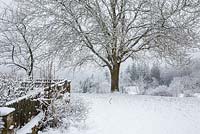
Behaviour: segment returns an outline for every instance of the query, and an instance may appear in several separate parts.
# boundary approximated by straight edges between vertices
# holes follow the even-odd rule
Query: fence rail
[[[20,79],[21,87],[27,88],[25,87],[33,87],[31,86],[36,87],[47,87],[53,84],[60,83],[58,82],[62,82],[65,80],[59,79],[52,80],[48,79],[37,79],[32,81],[30,80],[23,81],[21,80]]]

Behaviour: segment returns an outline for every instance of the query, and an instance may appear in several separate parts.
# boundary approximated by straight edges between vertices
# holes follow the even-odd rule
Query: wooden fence
[[[60,82],[63,82],[63,80],[59,79],[54,80],[42,79],[35,79],[37,80],[29,81],[31,80],[21,81],[23,80],[20,81],[22,89],[24,86],[24,88],[29,87],[33,87],[31,86],[36,87],[47,87],[51,85],[53,85]]]
[[[43,97],[47,99],[50,99],[59,93],[59,94],[70,93],[71,85],[70,86],[70,81],[64,80],[45,88],[41,91],[30,95],[25,96],[20,98],[15,101],[8,102],[6,105],[6,107],[15,108],[15,110],[12,114],[12,121],[14,125],[13,129],[16,128],[20,128],[30,121],[33,117],[34,117],[39,113],[39,109],[41,109],[41,102],[38,98],[42,96]],[[1,132],[4,134],[10,134],[10,130],[8,125],[7,127],[3,129],[0,133],[1,134]],[[3,124],[7,124],[6,119]],[[8,118],[6,117],[5,117],[3,118]]]

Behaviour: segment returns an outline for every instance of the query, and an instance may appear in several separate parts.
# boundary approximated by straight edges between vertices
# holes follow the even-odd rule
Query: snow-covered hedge
[[[200,64],[199,59],[193,59],[190,64],[183,66],[176,66],[178,67],[172,66],[165,66],[167,67],[156,65],[158,66],[152,66],[151,69],[147,66],[143,67],[145,71],[140,72],[141,68],[138,68],[140,64],[144,64],[142,63],[138,63],[139,65],[135,66],[134,62],[132,66],[133,67],[129,67],[127,73],[126,71],[126,76],[124,76],[124,81],[121,83],[126,83],[123,85],[123,89],[126,89],[126,87],[134,86],[138,87],[139,91],[138,95],[139,94],[143,94],[161,96],[176,96],[174,97],[183,96],[188,96],[186,97],[193,96],[198,96],[196,95],[200,93]],[[141,76],[145,76],[146,77],[141,77]],[[137,75],[137,80],[136,78]]]
[[[94,79],[93,74],[91,77],[87,77],[87,78],[81,81],[80,82],[80,89],[81,89],[83,93],[88,93],[97,92],[99,89],[99,83]]]
[[[79,85],[73,84],[75,85],[75,89],[73,91],[81,93],[110,93],[110,81],[104,80],[106,79],[101,80],[96,77],[92,75],[92,76],[84,78],[86,79],[79,80],[81,81],[77,84]]]
[[[174,78],[169,87],[162,85],[155,88],[151,88],[147,90],[147,94],[151,95],[160,96],[171,96],[178,97],[183,96],[187,97],[196,96],[194,95],[200,93],[200,79],[199,77],[191,76],[185,76],[183,77],[178,77]]]
[[[196,77],[184,76],[185,77],[180,77],[174,78],[174,79],[171,84],[170,83],[169,89],[171,92],[172,94],[173,92],[173,96],[179,96],[180,94],[184,94],[184,96],[193,96],[193,94],[198,93],[200,93],[200,78]]]
[[[168,87],[164,85],[160,85],[162,86],[159,86],[155,88],[148,89],[148,90],[147,94],[155,96],[173,96],[172,92],[170,92]]]
[[[19,95],[16,89],[18,89],[19,85],[19,84],[11,74],[6,74],[0,73],[0,105],[2,105],[7,101],[14,99]]]

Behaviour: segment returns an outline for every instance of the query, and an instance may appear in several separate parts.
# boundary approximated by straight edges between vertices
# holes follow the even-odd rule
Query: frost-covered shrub
[[[151,79],[150,76],[150,69],[148,65],[149,64],[140,63],[134,64],[136,63],[132,63],[132,65],[127,67],[126,72],[126,81],[127,81],[131,84],[133,84],[137,82],[138,81],[139,81],[143,80],[144,82],[148,81],[147,82]]]
[[[155,79],[160,83],[161,78],[160,73],[160,69],[157,65],[153,65],[152,69],[151,67],[151,72],[150,73],[151,77]]]
[[[173,80],[175,78],[180,77],[191,76],[192,72],[195,72],[195,74],[197,70],[195,69],[196,63],[194,65],[193,61],[192,64],[185,65],[180,67],[181,66],[171,66],[163,67],[161,70],[161,84],[164,85],[169,86]]]
[[[98,92],[99,90],[99,83],[95,81],[94,77],[92,76],[90,77],[89,77],[84,80],[80,81],[80,90],[81,88],[83,93],[87,93]]]
[[[164,86],[159,86],[153,89],[149,89],[147,94],[155,96],[173,96],[173,94],[169,91],[168,87],[163,85]]]
[[[20,96],[19,92],[17,90],[19,86],[19,84],[16,80],[14,76],[10,74],[0,73],[0,105],[4,105],[5,102],[16,98]]]
[[[101,81],[100,84],[98,82],[98,88],[96,89],[96,93],[110,93],[110,83],[107,81]]]
[[[164,85],[169,86],[173,80],[173,77],[175,77],[171,74],[166,74],[168,73],[164,74],[165,75],[161,77],[161,79],[160,84]]]
[[[167,96],[172,97],[173,95],[168,91],[157,91],[152,94],[154,96]]]
[[[200,93],[200,78],[196,77],[188,76],[183,76],[185,77],[180,77],[174,78],[174,79],[171,84],[170,83],[169,89],[173,94],[175,96],[179,96],[179,94],[184,94],[186,96],[191,96],[195,93]]]
[[[182,77],[178,77],[174,78],[169,87],[164,85],[159,86],[155,88],[150,88],[147,90],[147,94],[151,95],[160,96],[171,96],[178,97],[182,96],[186,97],[190,97],[194,96],[195,93],[200,93],[200,78],[192,76],[186,76]]]
[[[153,78],[145,78],[147,79],[142,79],[137,81],[135,84],[136,88],[137,86],[138,88],[139,93],[138,94],[144,95],[148,93],[148,90],[153,89],[159,86],[159,83],[157,79]]]
[[[182,77],[178,77],[174,78],[169,87],[162,85],[164,86],[159,86],[155,88],[151,88],[146,91],[148,91],[147,94],[159,96],[172,96],[177,97],[181,96],[188,97],[194,96],[195,93],[200,93],[200,78],[192,76],[186,76]]]
[[[186,96],[194,96],[195,93],[200,93],[200,73],[199,68],[200,70],[200,64],[199,60],[193,60],[192,63],[184,66],[169,66],[169,65],[164,67],[158,66],[153,65],[149,74],[149,68],[147,65],[145,71],[141,71],[146,73],[139,73],[140,71],[138,70],[143,70],[145,69],[140,69],[138,65],[133,64],[133,66],[128,67],[127,70],[125,78],[129,79],[127,80],[123,80],[129,83],[124,86],[124,87],[131,86],[135,86],[139,87],[139,94],[147,94],[163,96]],[[165,88],[161,86],[166,86]]]
[[[130,82],[133,82],[139,79],[140,75],[139,77],[139,72],[135,63],[132,63],[132,65],[127,67],[126,72],[127,76],[127,80]]]
[[[78,98],[71,98],[69,102],[69,98],[67,94],[66,93],[63,97],[63,98],[52,101],[50,106],[48,107],[47,112],[47,119],[43,124],[46,128],[47,129],[51,127],[57,127],[57,128],[66,130],[67,129],[71,126],[75,127],[79,127],[86,119],[87,117],[88,109],[82,99]]]
[[[140,92],[139,87],[135,86],[129,86],[125,87],[122,87],[122,93],[131,94],[139,94]]]
[[[161,78],[160,69],[158,65],[154,65],[150,70],[150,68],[148,64],[140,63],[137,64],[133,63],[132,66],[129,66],[126,71],[125,81],[126,81],[130,84],[124,85],[126,86],[134,86],[139,87],[139,94],[146,94],[147,90],[151,88],[155,88],[160,85],[161,81]]]

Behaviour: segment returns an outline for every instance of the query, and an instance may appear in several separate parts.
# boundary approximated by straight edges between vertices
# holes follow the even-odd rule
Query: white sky
[[[13,0],[0,0],[1,4],[4,3],[8,4]]]
[[[0,10],[3,10],[1,9],[7,6],[10,6],[12,2],[12,0],[0,0]]]

